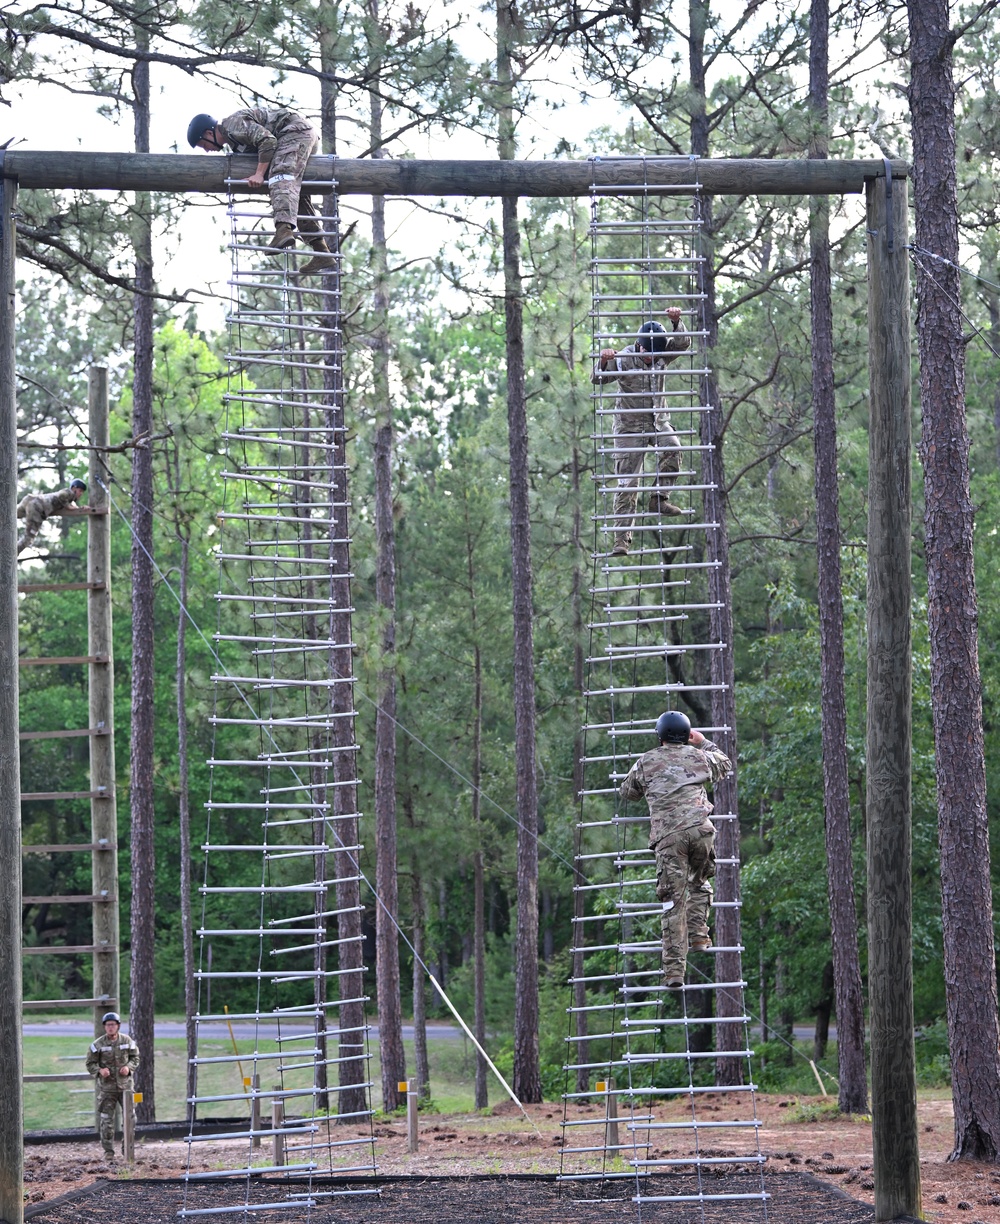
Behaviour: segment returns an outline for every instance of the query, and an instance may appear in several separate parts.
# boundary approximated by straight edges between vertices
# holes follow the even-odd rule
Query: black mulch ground
[[[210,1215],[195,1218],[217,1223],[246,1219],[263,1224],[459,1224],[597,1224],[639,1220],[639,1208],[631,1200],[635,1182],[608,1184],[600,1201],[587,1198],[599,1192],[594,1185],[558,1183],[549,1176],[467,1178],[382,1178],[380,1195],[319,1197],[314,1206],[230,1214],[214,1210],[245,1203],[245,1186],[228,1183],[203,1183],[188,1189],[187,1209],[213,1209]],[[874,1209],[805,1174],[766,1174],[763,1185],[771,1197],[766,1204],[744,1200],[720,1200],[697,1203],[642,1203],[641,1221],[650,1224],[873,1224]],[[35,1224],[173,1224],[184,1203],[184,1185],[175,1181],[135,1179],[103,1181],[49,1203],[32,1204],[24,1214]],[[750,1194],[760,1190],[760,1177],[734,1174],[706,1182],[704,1189],[711,1194]],[[283,1202],[307,1187],[292,1183],[255,1183],[252,1203]],[[648,1193],[697,1194],[697,1184],[688,1176],[648,1178]],[[345,1182],[316,1183],[315,1190],[343,1189]]]

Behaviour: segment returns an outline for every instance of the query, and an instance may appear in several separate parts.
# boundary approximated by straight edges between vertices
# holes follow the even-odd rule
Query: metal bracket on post
[[[886,227],[887,249],[888,253],[893,253],[894,247],[893,213],[892,196],[892,167],[889,159],[883,156],[883,163],[885,168],[886,188]]]

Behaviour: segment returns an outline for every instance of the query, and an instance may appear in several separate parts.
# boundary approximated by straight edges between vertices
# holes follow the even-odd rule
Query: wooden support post
[[[619,1143],[619,1137],[617,1099],[615,1091],[615,1080],[611,1078],[605,1081],[596,1081],[595,1086],[596,1093],[605,1094],[606,1106],[606,1121],[605,1144],[606,1149],[616,1155]]]
[[[0,1099],[0,1219],[9,1224],[23,1224],[23,1121],[21,1025],[22,1020],[21,923],[22,872],[21,864],[18,685],[18,627],[16,521],[17,451],[15,379],[15,227],[12,216],[16,205],[17,182],[14,178],[0,177],[0,412],[0,644],[0,984],[0,1031],[3,1035],[2,1067],[5,1090]]]
[[[419,1129],[418,1118],[419,1096],[418,1086],[415,1080],[399,1081],[397,1086],[399,1093],[406,1093],[407,1121],[407,1153],[417,1153],[419,1146]]]
[[[88,516],[88,655],[109,661],[89,664],[89,725],[101,733],[90,738],[91,788],[103,797],[91,799],[92,841],[107,848],[92,852],[93,893],[108,900],[93,904],[93,944],[106,950],[93,956],[94,997],[100,1001],[94,1009],[95,1034],[102,1032],[101,1016],[109,1009],[118,1010],[120,991],[117,832],[114,735],[114,675],[112,649],[111,548],[109,501],[104,487],[108,478],[105,453],[98,449],[109,444],[107,367],[94,366],[89,369],[89,430],[91,446],[87,497],[89,507],[102,512]]]
[[[910,457],[911,453],[909,286],[907,240],[907,183],[892,179],[889,201],[885,176],[867,182],[870,396],[867,638],[868,644],[867,774],[868,936],[875,1211],[876,1221],[922,1215],[916,1106],[912,966],[911,865],[911,555]]]
[[[278,1094],[282,1091],[281,1085],[277,1083],[274,1087],[275,1096],[272,1100],[272,1128],[274,1132],[274,1158],[273,1163],[275,1167],[282,1167],[285,1163],[285,1137],[281,1132],[284,1122],[284,1109],[283,1100]]]
[[[254,1074],[251,1081],[251,1101],[250,1128],[252,1133],[251,1148],[255,1151],[260,1149],[262,1142],[259,1133],[261,1126],[260,1085],[260,1074]]]
[[[618,1112],[616,1090],[616,1082],[614,1078],[609,1078],[606,1082],[607,1093],[606,1102],[606,1116],[607,1120],[606,1137],[606,1147],[609,1152],[613,1153],[614,1157],[618,1157],[619,1137]]]
[[[123,1093],[122,1119],[123,1139],[123,1153],[126,1163],[130,1165],[134,1164],[135,1132],[135,1096],[142,1094],[133,1094],[131,1083]]]

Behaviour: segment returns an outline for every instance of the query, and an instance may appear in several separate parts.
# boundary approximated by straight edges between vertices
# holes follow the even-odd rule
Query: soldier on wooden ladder
[[[274,236],[266,249],[277,255],[295,246],[297,216],[300,233],[317,254],[297,271],[303,274],[320,272],[335,265],[336,259],[329,249],[309,195],[301,186],[308,158],[317,150],[318,138],[310,124],[295,112],[284,109],[246,108],[218,121],[204,113],[196,115],[188,126],[187,137],[189,144],[209,152],[221,152],[227,144],[237,153],[255,153],[258,159],[257,169],[246,181],[251,187],[263,187],[266,174],[276,228]]]
[[[87,484],[78,477],[70,483],[69,487],[60,491],[46,494],[32,493],[27,494],[18,505],[16,512],[17,518],[25,518],[25,528],[17,543],[17,553],[21,552],[32,543],[43,523],[52,515],[59,512],[75,509],[76,504],[87,489]]]
[[[615,442],[614,458],[618,487],[614,497],[615,537],[612,555],[626,555],[629,550],[642,470],[647,449],[656,448],[658,484],[649,492],[649,512],[679,517],[684,511],[670,501],[666,490],[676,482],[680,468],[680,442],[671,424],[664,395],[664,369],[690,347],[691,337],[682,323],[680,308],[672,307],[666,313],[673,329],[669,334],[659,322],[651,321],[641,324],[634,343],[618,351],[609,348],[601,350],[590,381],[598,386],[617,380],[618,390],[615,406],[614,432]]]
[[[661,745],[636,760],[619,789],[623,800],[636,800],[645,795],[650,813],[649,844],[656,858],[656,893],[663,907],[661,920],[664,985],[674,990],[683,986],[688,951],[712,948],[708,924],[712,893],[711,879],[715,874],[714,827],[709,817],[713,810],[705,785],[716,782],[732,771],[730,759],[698,730],[693,730],[687,717],[678,711],[666,711],[657,720],[656,733]]]

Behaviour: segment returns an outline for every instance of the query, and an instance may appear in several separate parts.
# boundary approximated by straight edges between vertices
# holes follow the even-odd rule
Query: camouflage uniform
[[[288,223],[306,235],[320,236],[321,228],[308,193],[302,189],[302,180],[308,159],[318,148],[318,138],[309,123],[293,111],[252,108],[238,111],[219,122],[225,140],[236,153],[255,153],[259,162],[268,163],[268,184],[275,223]]]
[[[664,369],[690,347],[691,337],[681,321],[675,331],[666,333],[667,352],[652,354],[652,365],[645,364],[651,354],[638,353],[635,343],[617,352],[613,364],[603,371],[598,359],[590,380],[596,385],[618,381],[614,426],[614,461],[618,487],[613,504],[616,529],[615,544],[626,549],[631,545],[633,522],[646,449],[656,447],[658,482],[650,494],[649,507],[654,512],[659,510],[661,494],[676,482],[680,468],[680,442],[672,427],[664,394]]]
[[[649,807],[651,824],[649,844],[656,857],[658,899],[665,905],[661,920],[663,969],[665,980],[683,980],[689,943],[709,946],[708,915],[712,897],[711,878],[715,875],[714,827],[709,817],[713,810],[705,785],[718,781],[732,770],[730,759],[711,741],[706,739],[701,745],[665,743],[641,756],[634,764],[619,789],[623,800],[635,800],[645,795]]]
[[[109,1157],[114,1155],[115,1118],[117,1108],[123,1105],[124,1091],[134,1091],[133,1077],[140,1060],[138,1046],[131,1037],[119,1031],[114,1041],[105,1032],[90,1045],[86,1060],[87,1071],[95,1078],[98,1097],[97,1107],[100,1121],[100,1138],[103,1150]],[[107,1067],[111,1074],[105,1078],[100,1076],[100,1069]],[[131,1070],[129,1076],[121,1076],[120,1069],[126,1066]]]
[[[44,521],[53,514],[76,505],[77,499],[69,488],[57,492],[46,494],[27,494],[18,505],[16,513],[18,518],[25,518],[25,528],[17,543],[17,553],[21,552],[33,541]]]

